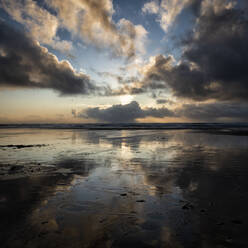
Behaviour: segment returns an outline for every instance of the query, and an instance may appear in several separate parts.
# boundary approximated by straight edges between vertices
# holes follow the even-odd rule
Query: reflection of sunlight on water
[[[127,159],[131,159],[133,157],[133,153],[130,148],[131,147],[128,147],[123,141],[121,144],[121,148],[120,153],[122,158]]]
[[[107,142],[105,141],[107,140],[100,140],[99,144],[99,148],[102,148],[107,149],[105,148],[109,149],[113,148],[113,145],[111,143]]]
[[[41,159],[58,167],[58,181],[52,175],[48,182],[43,181],[38,177],[25,179],[26,187],[14,187],[14,195],[21,203],[25,201],[27,205],[32,205],[31,211],[27,211],[27,240],[31,240],[27,247],[34,247],[39,243],[43,248],[46,240],[51,241],[59,247],[72,244],[79,247],[94,247],[96,240],[105,244],[119,238],[126,238],[133,234],[137,240],[142,239],[159,246],[159,241],[171,247],[180,247],[179,240],[185,236],[175,236],[175,230],[186,230],[186,236],[193,231],[189,229],[194,225],[198,228],[198,224],[202,225],[202,231],[210,224],[203,219],[205,215],[201,213],[201,209],[209,209],[208,214],[214,220],[213,224],[215,229],[217,220],[216,216],[227,210],[232,196],[237,203],[247,192],[247,186],[245,178],[247,157],[248,137],[213,136],[202,133],[192,133],[185,131],[126,131],[44,130],[35,131],[31,130],[16,131],[17,135],[11,135],[12,130],[0,133],[0,144],[46,144],[50,145],[41,148],[13,149],[0,150],[0,157],[7,161],[18,159],[23,163],[33,159]],[[223,199],[225,208],[213,215],[210,208],[217,205]],[[183,210],[185,201],[199,200],[194,206],[194,210]],[[33,239],[28,236],[31,229],[36,235]],[[38,196],[39,200],[28,198],[33,195]],[[244,213],[248,212],[245,204],[239,204],[244,207]],[[235,214],[231,209],[226,215]],[[242,186],[244,191],[239,192]],[[42,190],[47,191],[41,195]],[[136,247],[127,245],[123,247]],[[213,206],[209,202],[215,202]],[[213,230],[211,224],[209,229]]]

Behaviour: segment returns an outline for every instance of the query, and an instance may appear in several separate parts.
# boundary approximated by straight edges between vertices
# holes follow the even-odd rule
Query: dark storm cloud
[[[95,119],[99,121],[116,123],[131,122],[135,122],[137,118],[154,117],[158,118],[169,117],[173,117],[174,115],[175,114],[166,108],[161,108],[157,109],[153,108],[148,108],[142,109],[136,101],[134,101],[130,103],[125,105],[114,105],[108,108],[102,109],[98,107],[93,108],[89,108],[85,110],[78,114],[77,113],[77,117],[82,118],[90,118]]]
[[[225,120],[236,121],[248,121],[248,105],[245,103],[241,104],[235,103],[228,103],[218,102],[220,103],[215,102],[217,103],[193,104],[186,104],[176,110],[176,113],[178,116],[185,117],[192,120],[205,121],[207,122],[212,121],[221,121]]]
[[[215,122],[228,121],[248,121],[248,103],[235,103],[221,102],[207,103],[189,104],[185,104],[172,110],[164,107],[162,108],[141,108],[139,104],[135,101],[130,103],[125,105],[114,105],[110,107],[101,109],[100,107],[88,108],[78,113],[74,110],[72,110],[72,115],[76,118],[87,118],[94,119],[101,122],[120,123],[135,122],[139,118],[153,117],[158,118],[170,117],[183,118],[193,121]]]
[[[169,88],[175,96],[193,99],[199,101],[210,99],[247,101],[248,89],[248,72],[247,68],[248,62],[248,18],[247,14],[244,10],[244,5],[237,5],[233,7],[225,1],[202,1],[200,12],[198,4],[195,13],[199,15],[196,20],[195,29],[183,42],[184,48],[180,64],[175,64],[171,56],[158,55],[153,63],[146,72],[142,81],[131,86],[127,86],[123,91],[133,94],[141,93],[152,89]]]
[[[51,89],[58,91],[61,95],[80,94],[88,94],[93,93],[100,89],[95,86],[87,75],[80,73],[76,73],[68,61],[58,61],[57,57],[47,51],[47,49],[41,46],[27,35],[10,27],[3,22],[0,22],[0,86],[25,87]]]

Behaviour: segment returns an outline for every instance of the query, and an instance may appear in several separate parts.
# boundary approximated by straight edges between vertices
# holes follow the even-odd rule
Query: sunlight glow
[[[120,96],[120,101],[122,105],[130,103],[133,99],[133,96],[129,95],[124,95]]]

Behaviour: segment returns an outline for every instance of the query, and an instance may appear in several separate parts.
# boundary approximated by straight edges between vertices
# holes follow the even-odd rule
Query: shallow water
[[[20,129],[0,129],[0,233],[1,247],[248,247],[248,180],[248,136],[239,136],[191,130],[72,130]],[[11,166],[29,166],[30,174],[24,174],[20,171],[11,170]],[[10,145],[23,145],[18,148]],[[35,172],[39,166],[39,172]]]

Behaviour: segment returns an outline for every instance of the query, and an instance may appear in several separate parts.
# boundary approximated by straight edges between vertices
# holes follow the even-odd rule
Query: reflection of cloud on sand
[[[39,244],[46,247],[48,243],[69,247],[72,243],[76,248],[81,246],[90,247],[202,247],[213,247],[224,242],[220,223],[224,222],[225,234],[232,235],[234,242],[246,243],[244,232],[247,228],[247,204],[245,196],[247,187],[246,173],[246,163],[248,156],[245,149],[248,137],[239,137],[240,140],[226,136],[185,131],[84,131],[79,130],[65,131],[54,132],[54,143],[44,148],[45,152],[56,143],[56,149],[49,151],[53,158],[53,165],[57,172],[49,176],[21,179],[15,181],[0,182],[6,186],[0,188],[0,199],[6,199],[5,203],[7,208],[3,211],[3,223],[9,222],[9,227],[4,229],[4,235],[12,240],[16,239],[11,247],[19,247],[27,241],[30,247]],[[23,204],[22,214],[17,211],[10,221],[4,216],[9,211],[13,212],[13,207],[17,204]],[[14,228],[25,219],[26,221],[19,233],[12,234],[10,228]],[[231,224],[233,219],[236,223],[241,223],[238,228]],[[226,147],[222,146],[222,142],[226,142]],[[196,145],[198,140],[201,145]]]

